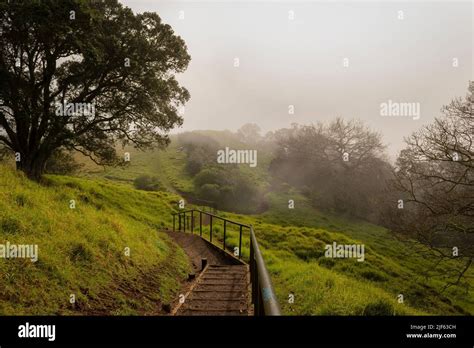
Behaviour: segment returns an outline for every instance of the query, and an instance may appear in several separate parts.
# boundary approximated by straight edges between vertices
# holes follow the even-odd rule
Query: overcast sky
[[[465,96],[469,80],[473,80],[473,5],[471,1],[403,2],[371,1],[189,1],[123,0],[124,4],[136,12],[155,11],[185,40],[192,59],[188,70],[178,78],[190,92],[191,98],[185,109],[183,130],[208,129],[237,129],[245,123],[257,123],[264,132],[290,126],[293,122],[304,124],[330,120],[337,116],[362,119],[374,129],[382,133],[392,158],[403,146],[403,137],[440,114],[440,108],[454,97]],[[417,121],[410,117],[384,117],[380,115],[380,104],[388,101],[420,103],[420,117]],[[294,105],[294,114],[289,114],[289,105]],[[236,57],[241,65],[235,67]]]

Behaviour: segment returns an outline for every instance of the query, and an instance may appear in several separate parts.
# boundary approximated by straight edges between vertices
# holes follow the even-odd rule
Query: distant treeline
[[[371,220],[376,221],[379,215],[379,208],[384,198],[384,191],[392,174],[392,169],[384,156],[384,146],[382,142],[381,135],[372,131],[361,122],[354,120],[347,121],[338,118],[326,125],[321,123],[303,126],[295,125],[291,128],[278,130],[271,135],[276,147],[276,153],[270,167],[270,173],[275,177],[301,190],[317,208],[341,214],[346,214]]]

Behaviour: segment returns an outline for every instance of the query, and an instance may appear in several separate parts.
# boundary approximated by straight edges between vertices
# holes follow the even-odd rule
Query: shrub
[[[361,272],[361,276],[365,278],[366,279],[379,282],[387,281],[387,278],[379,272],[370,270],[366,270]]]
[[[194,186],[199,199],[214,202],[218,209],[246,213],[252,212],[258,207],[259,201],[259,191],[251,181],[236,167],[220,168],[222,167],[207,167],[200,171],[198,175],[194,178]]]
[[[204,197],[208,200],[213,201],[217,201],[219,198],[220,193],[219,188],[219,186],[215,184],[205,184],[199,188],[199,196]]]
[[[364,308],[363,315],[368,316],[390,316],[394,315],[394,309],[392,304],[385,300],[379,300],[379,301],[372,303],[366,304],[368,305]]]
[[[50,174],[67,175],[76,173],[82,166],[82,164],[78,164],[74,159],[73,155],[69,152],[65,150],[56,150],[53,154],[47,161],[45,167],[45,172]]]
[[[11,234],[17,233],[22,231],[22,226],[20,221],[13,217],[9,217],[7,216],[2,219],[0,223],[0,231],[3,231],[4,233]]]
[[[93,256],[91,252],[84,244],[80,243],[75,243],[71,246],[70,253],[70,259],[74,262],[88,262],[92,260],[92,256]]]
[[[160,188],[159,180],[156,177],[148,175],[141,175],[134,180],[134,184],[135,188],[142,190],[149,191],[158,191]]]
[[[322,266],[330,269],[335,265],[335,261],[333,259],[325,257],[322,257],[318,259],[318,264]]]

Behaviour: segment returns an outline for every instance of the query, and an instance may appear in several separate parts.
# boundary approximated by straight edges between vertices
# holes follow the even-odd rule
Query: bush
[[[240,172],[238,168],[231,168],[209,167],[201,170],[194,180],[194,186],[199,199],[214,202],[217,208],[224,210],[243,213],[248,213],[254,211],[258,207],[259,201],[259,191],[251,181]]]
[[[368,316],[390,316],[394,315],[394,309],[392,304],[385,300],[379,300],[378,302],[370,303],[366,306],[363,312],[363,315]]]
[[[0,232],[4,232],[6,234],[12,234],[17,233],[22,231],[22,226],[20,221],[16,218],[7,216],[0,220]]]
[[[194,132],[180,134],[178,137],[179,144],[182,145],[187,157],[185,169],[188,174],[193,176],[199,173],[205,166],[215,162],[216,158],[216,152],[218,147],[218,143],[210,137],[205,135]]]
[[[387,281],[387,279],[384,275],[379,272],[370,270],[366,270],[361,272],[361,276],[365,278],[366,279],[373,281],[382,282]]]
[[[141,175],[134,180],[134,185],[136,189],[148,191],[156,191],[160,190],[160,186],[158,178],[153,176],[147,175]]]
[[[45,173],[61,175],[67,175],[74,174],[82,168],[82,164],[77,163],[74,159],[72,153],[65,150],[56,150],[53,154],[47,161],[45,167]]]
[[[185,169],[189,174],[193,176],[199,173],[205,165],[211,163],[215,156],[215,151],[209,148],[203,147],[195,147],[187,150],[187,159]]]
[[[93,257],[92,253],[89,249],[88,247],[81,243],[73,243],[70,250],[70,259],[74,262],[87,262],[91,261]]]
[[[220,191],[219,190],[219,186],[215,184],[204,184],[204,185],[200,187],[199,194],[201,197],[205,197],[207,201],[208,200],[214,202],[219,200]]]
[[[325,257],[322,257],[318,259],[319,266],[320,265],[329,269],[330,269],[335,266],[335,261],[333,259]]]

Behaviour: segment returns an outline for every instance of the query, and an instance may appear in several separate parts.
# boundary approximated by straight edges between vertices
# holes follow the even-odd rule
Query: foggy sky
[[[440,108],[454,97],[466,96],[468,81],[473,79],[473,4],[468,1],[409,2],[315,1],[181,1],[123,0],[122,3],[137,12],[154,11],[184,39],[192,59],[188,69],[178,80],[190,91],[191,99],[185,107],[184,126],[177,131],[201,129],[235,130],[247,122],[257,123],[264,132],[290,126],[292,122],[307,124],[330,120],[337,116],[362,119],[373,129],[382,133],[392,159],[403,146],[403,138],[440,114]],[[419,121],[406,117],[381,117],[380,104],[389,100],[396,102],[420,102],[421,113]],[[295,115],[288,114],[288,105],[294,105]],[[239,58],[240,67],[234,67],[234,58]],[[453,67],[453,58],[458,59],[459,67]],[[294,11],[294,20],[289,19],[289,11]],[[350,62],[348,67],[342,66],[345,58]],[[398,19],[399,11],[403,11],[403,20]]]

